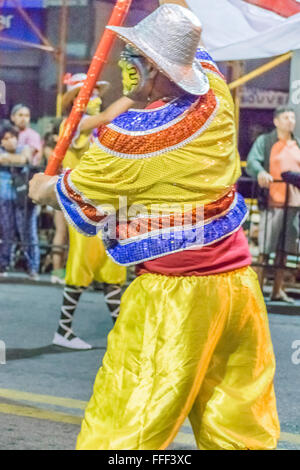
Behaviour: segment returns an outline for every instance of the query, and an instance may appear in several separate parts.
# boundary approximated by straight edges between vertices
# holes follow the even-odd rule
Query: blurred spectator
[[[280,266],[276,271],[272,295],[272,300],[282,300],[288,302],[294,302],[291,298],[287,296],[283,288],[284,276],[284,268],[288,254],[298,255],[299,249],[300,221],[299,223],[300,191],[295,187],[291,186],[287,192],[286,184],[274,181],[282,180],[281,176],[282,172],[300,171],[300,140],[295,137],[293,133],[296,125],[296,118],[294,110],[289,107],[277,108],[274,114],[274,120],[275,130],[268,134],[261,135],[255,142],[249,154],[247,164],[247,173],[258,181],[259,188],[259,205],[261,212],[259,235],[260,264],[268,263],[270,253],[276,253],[275,265]],[[260,284],[263,286],[264,274],[264,268],[258,270]]]
[[[57,136],[51,132],[47,132],[44,137],[43,152],[44,162],[46,168],[46,166],[48,161],[52,154],[57,142],[58,136],[57,134]]]
[[[2,242],[0,246],[0,270],[2,277],[6,273],[11,261],[13,247],[16,241],[18,235],[22,245],[22,250],[26,260],[26,267],[30,278],[36,280],[38,276],[39,264],[39,248],[38,243],[36,207],[31,202],[27,196],[28,170],[27,162],[30,158],[30,148],[18,145],[18,139],[19,133],[18,129],[8,122],[4,122],[1,127],[0,132],[0,141],[1,145],[0,154],[0,224],[1,238]]]
[[[14,124],[19,130],[19,142],[18,142],[20,146],[27,146],[30,148],[31,152],[29,163],[34,166],[39,166],[41,162],[42,156],[42,142],[39,134],[34,130],[30,126],[30,109],[26,106],[22,104],[18,104],[13,107],[11,114],[11,120]]]
[[[54,211],[54,215],[53,219],[55,228],[55,233],[54,237],[52,241],[52,263],[53,269],[51,273],[51,282],[56,284],[64,284],[65,272],[66,251],[65,248],[68,240],[68,236],[67,223],[63,214],[62,211]],[[59,129],[57,128],[53,128],[53,132],[57,131],[57,134],[51,132],[47,133],[44,137],[44,157],[47,162],[51,155],[54,149],[58,139],[58,135]]]

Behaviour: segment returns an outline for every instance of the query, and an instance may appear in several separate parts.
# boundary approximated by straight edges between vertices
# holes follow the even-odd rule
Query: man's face
[[[8,152],[12,152],[16,151],[18,143],[18,138],[9,132],[6,132],[1,141],[1,144],[4,149]]]
[[[133,93],[138,93],[143,90],[143,95],[147,95],[147,90],[151,91],[153,79],[156,73],[151,63],[134,48],[128,45],[127,45],[121,55],[119,63],[122,73],[123,93],[125,96],[129,96]]]
[[[296,123],[296,117],[294,112],[292,111],[287,111],[282,113],[274,119],[274,123],[278,131],[284,132],[293,133],[295,129]]]
[[[14,123],[19,129],[25,129],[29,126],[30,120],[30,112],[28,108],[24,107],[19,110],[13,115],[12,114],[11,119]]]

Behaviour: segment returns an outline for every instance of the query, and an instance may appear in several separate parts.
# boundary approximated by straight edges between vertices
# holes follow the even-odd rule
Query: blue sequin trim
[[[63,188],[63,175],[61,175],[58,180],[56,187],[56,193],[58,202],[69,224],[73,226],[77,231],[86,236],[95,236],[100,231],[100,227],[98,227],[89,223],[80,215],[78,206],[74,201],[65,195]]]
[[[165,233],[145,239],[122,245],[116,241],[106,240],[104,231],[103,240],[106,246],[107,252],[112,259],[119,265],[128,266],[137,264],[174,253],[197,247],[206,246],[217,242],[235,232],[240,228],[246,219],[248,214],[248,209],[242,196],[238,194],[235,206],[225,215],[203,226],[184,230],[180,232],[176,231],[170,232],[167,237]]]
[[[198,59],[200,61],[209,61],[215,64],[215,62],[208,52],[204,49],[199,48],[196,53],[196,59]]]
[[[130,110],[114,119],[107,127],[112,129],[136,133],[136,132],[155,131],[163,126],[170,125],[187,111],[199,98],[198,96],[190,95],[186,95],[175,100],[160,108],[152,110]]]
[[[196,102],[199,98],[198,96],[187,94],[182,97],[174,100],[161,107],[156,109],[142,110],[132,109],[122,114],[112,121],[107,127],[116,130],[121,130],[133,133],[149,131],[153,130],[154,131],[161,127],[169,125],[176,120]],[[212,58],[206,50],[199,48],[196,54],[196,59],[203,61],[210,61],[217,67]]]

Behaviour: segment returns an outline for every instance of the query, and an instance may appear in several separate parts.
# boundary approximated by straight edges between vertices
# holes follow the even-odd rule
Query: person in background
[[[54,284],[65,284],[64,277],[65,279],[65,264],[66,258],[65,247],[67,244],[68,238],[68,234],[67,223],[61,211],[54,210],[53,215],[53,220],[55,228],[55,232],[54,237],[52,241],[52,263],[51,282]],[[44,144],[43,151],[44,157],[47,162],[51,156],[56,145],[58,138],[58,134],[50,132],[44,136]]]
[[[25,105],[21,104],[17,104],[12,108],[11,115],[11,120],[15,126],[19,129],[19,139],[18,144],[21,146],[29,146],[31,153],[29,163],[33,166],[39,166],[41,162],[42,156],[42,143],[40,135],[34,130],[30,127],[30,123],[31,115],[29,107]]]
[[[54,335],[53,344],[70,349],[91,349],[91,345],[76,336],[72,329],[74,315],[83,292],[93,281],[103,283],[105,300],[113,322],[118,318],[121,296],[121,287],[126,280],[126,267],[116,265],[106,254],[104,246],[100,237],[88,237],[78,232],[70,222],[68,226],[69,240],[69,249],[66,270],[65,285],[60,318],[57,330]],[[63,166],[67,172],[77,167],[82,157],[89,148],[92,136],[93,129],[102,124],[106,124],[121,113],[126,111],[134,102],[128,98],[123,97],[111,105],[105,111],[100,112],[102,102],[101,98],[110,86],[108,82],[98,81],[71,144],[64,158]],[[73,74],[66,74],[64,82],[67,88],[62,103],[64,111],[67,114],[87,77],[84,73]],[[60,126],[62,131],[66,121]],[[59,217],[63,216],[61,211]]]
[[[32,279],[36,279],[39,266],[39,253],[37,231],[32,216],[32,207],[34,207],[27,197],[27,187],[26,183],[28,179],[26,164],[30,157],[30,149],[27,147],[22,147],[18,145],[18,141],[19,131],[9,121],[2,124],[0,131],[0,140],[1,144],[0,155],[0,218],[1,238],[2,242],[0,245],[0,272],[1,276],[5,276],[6,272],[10,265],[13,247],[16,241],[17,234],[22,244],[22,248],[26,261],[28,274]]]
[[[299,221],[300,191],[294,187],[290,187],[287,194],[286,184],[279,182],[273,182],[280,180],[283,172],[300,171],[300,140],[293,135],[296,123],[296,116],[292,107],[282,107],[275,110],[274,115],[274,121],[275,129],[270,133],[259,136],[253,145],[248,157],[246,170],[249,175],[257,180],[260,188],[258,198],[261,211],[261,217],[259,231],[259,247],[260,253],[259,262],[263,265],[267,264],[271,253],[276,253],[276,259],[275,264],[280,266],[276,271],[271,299],[294,303],[293,299],[288,296],[284,290],[284,268],[288,254],[298,255],[299,251],[299,240],[300,230]],[[258,271],[259,280],[262,287],[265,275],[265,269],[261,267]],[[283,209],[287,204],[287,210]]]

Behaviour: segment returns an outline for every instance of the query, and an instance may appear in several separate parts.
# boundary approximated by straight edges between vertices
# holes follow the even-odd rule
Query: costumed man
[[[137,449],[167,449],[188,416],[191,421],[197,445],[201,449],[275,449],[279,433],[279,428],[273,384],[275,362],[266,309],[256,275],[250,266],[251,258],[242,225],[248,215],[244,200],[234,189],[240,173],[240,161],[237,149],[233,102],[227,85],[213,60],[204,48],[200,47],[201,25],[194,13],[178,5],[164,4],[133,28],[110,27],[128,44],[122,58],[134,63],[139,70],[142,89],[137,88],[133,97],[148,102],[148,109],[130,110],[99,130],[98,137],[75,170],[53,178],[38,174],[31,182],[31,197],[40,203],[46,201],[61,209],[79,228],[92,236],[102,227],[108,255],[121,265],[137,265],[138,276],[123,295],[118,321],[109,335],[107,350],[95,382],[93,395],[86,410],[76,449]],[[113,209],[119,209],[116,234],[112,223]],[[124,196],[128,205],[127,220],[124,211]],[[88,214],[82,200],[90,209]]]
[[[126,279],[126,268],[116,264],[106,254],[104,246],[100,236],[88,237],[78,231],[73,227],[72,220],[69,219],[68,229],[69,235],[69,249],[66,270],[65,284],[59,324],[53,340],[53,344],[72,349],[91,349],[92,346],[75,335],[72,329],[73,318],[82,292],[94,281],[103,283],[105,300],[114,323],[119,315],[121,292],[121,287]],[[64,169],[75,169],[79,163],[81,158],[90,146],[93,129],[106,122],[128,109],[133,102],[128,98],[124,97],[119,100],[104,112],[100,113],[101,103],[101,98],[109,87],[109,82],[99,81],[88,104],[77,131],[65,156],[63,163]],[[68,111],[76,98],[87,77],[83,72],[74,75],[66,74],[64,81],[68,89],[63,97],[62,104],[64,111]],[[62,130],[65,122],[63,122],[60,130]]]

